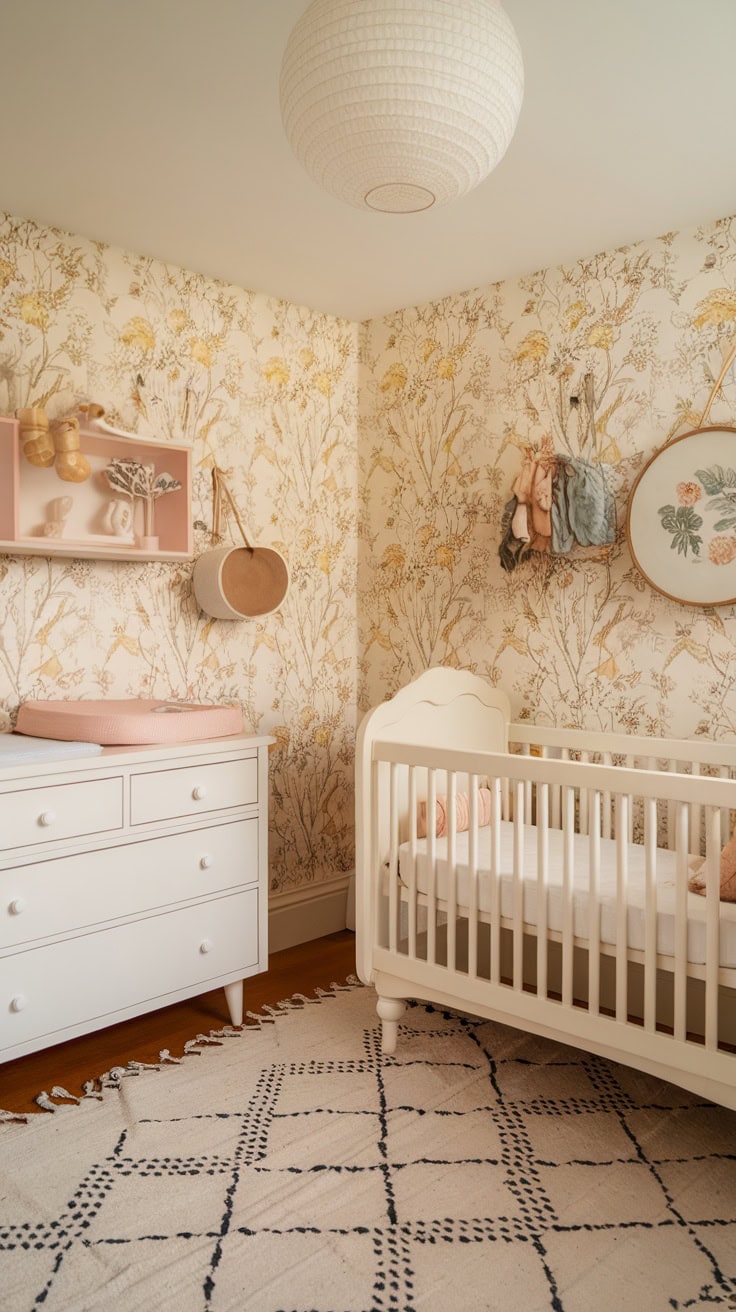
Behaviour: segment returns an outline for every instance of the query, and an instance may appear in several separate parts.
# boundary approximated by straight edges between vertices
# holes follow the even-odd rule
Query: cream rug
[[[415,1005],[407,1012],[397,1057],[381,1060],[372,990],[338,986],[315,1001],[294,999],[257,1028],[194,1041],[182,1062],[110,1073],[102,1093],[19,1122],[0,1123],[0,1305],[5,1312],[92,1310],[171,1312],[446,1312],[494,1309],[504,1312],[736,1308],[736,1116],[626,1068],[486,1022]]]

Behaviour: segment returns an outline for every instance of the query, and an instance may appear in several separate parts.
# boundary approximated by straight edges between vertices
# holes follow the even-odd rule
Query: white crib
[[[736,745],[600,734],[511,723],[507,696],[470,673],[436,667],[365,716],[359,732],[356,766],[356,921],[358,974],[377,989],[385,1052],[394,1051],[405,999],[422,999],[498,1020],[627,1063],[736,1110],[736,905],[719,901],[720,855],[736,811]],[[417,835],[417,804],[424,799],[431,818],[439,795],[447,797],[447,833],[439,838],[430,823],[426,839]],[[706,897],[687,891],[692,865],[696,855],[705,857]],[[454,805],[460,792],[469,798],[469,828],[458,833]],[[491,825],[479,826],[478,787],[490,787]]]

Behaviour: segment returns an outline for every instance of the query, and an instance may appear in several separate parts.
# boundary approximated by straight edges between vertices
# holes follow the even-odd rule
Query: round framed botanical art
[[[627,534],[633,561],[649,584],[661,594],[687,605],[705,607],[736,604],[736,428],[715,426],[693,430],[669,442],[651,458],[637,478],[628,503]]]

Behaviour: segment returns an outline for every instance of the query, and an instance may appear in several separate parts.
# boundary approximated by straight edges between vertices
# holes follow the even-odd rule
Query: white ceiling
[[[278,102],[279,61],[289,32],[307,0],[1,0],[3,65],[0,140],[0,208],[321,310],[359,320],[736,211],[736,3],[732,0],[505,0],[525,54],[526,96],[517,133],[498,170],[462,201],[421,215],[385,215],[355,210],[319,190],[294,159],[282,132]]]

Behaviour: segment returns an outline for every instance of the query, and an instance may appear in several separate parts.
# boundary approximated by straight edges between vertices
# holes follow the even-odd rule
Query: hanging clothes
[[[520,507],[515,495],[505,506],[501,524],[502,538],[499,548],[499,557],[502,568],[507,572],[512,572],[529,551],[529,539],[518,538],[514,531],[514,525],[519,509],[526,511],[526,507]],[[523,521],[526,525],[526,513]]]
[[[539,460],[535,467],[532,483],[532,525],[533,529],[532,548],[537,551],[549,551],[551,547],[551,510],[553,498],[553,486],[557,463],[554,457],[546,457]]]
[[[559,554],[568,554],[576,544],[583,547],[610,545],[615,541],[615,505],[604,466],[581,458],[558,457],[557,477],[554,483],[551,516],[552,551]]]
[[[548,458],[535,459],[532,449],[528,448],[520,471],[511,489],[517,502],[511,525],[513,535],[518,539],[530,543],[530,549],[537,551],[549,549],[549,541],[543,541],[550,538],[549,510],[551,503],[551,474]]]
[[[567,554],[577,548],[596,548],[612,544],[615,540],[616,525],[615,506],[605,466],[585,459],[556,453],[544,448],[539,456],[531,447],[526,449],[522,466],[512,486],[512,499],[506,503],[502,520],[502,539],[499,550],[502,567],[508,571],[513,570],[531,551]]]

